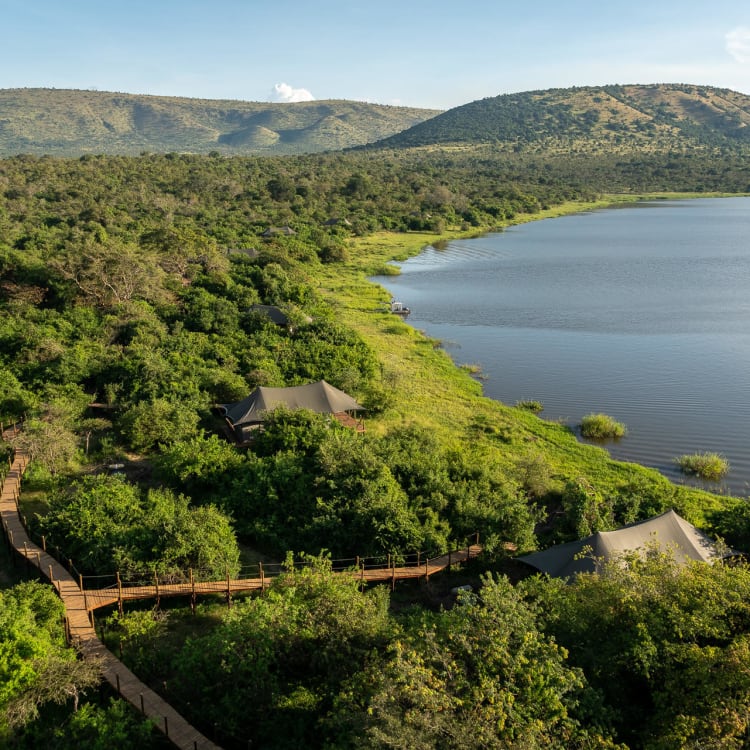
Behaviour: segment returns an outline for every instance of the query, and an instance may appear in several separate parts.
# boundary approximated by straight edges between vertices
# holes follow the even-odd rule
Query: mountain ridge
[[[134,155],[145,152],[216,153],[227,155],[288,155],[353,149],[488,148],[497,152],[537,154],[543,156],[669,153],[673,152],[750,149],[750,96],[732,90],[692,84],[617,84],[540,90],[503,94],[470,102],[445,112],[341,100],[322,100],[298,103],[265,103],[61,89],[0,89],[0,156],[20,154],[75,156],[90,154]]]
[[[278,155],[338,150],[376,141],[435,115],[440,111],[340,100],[321,100],[297,103],[268,103],[175,97],[68,89],[0,89],[0,156],[26,153],[39,155],[76,156],[95,153],[134,155],[144,151],[205,153],[216,151],[228,155]]]
[[[447,111],[374,144],[375,148],[409,148],[455,144],[492,143],[519,151],[544,150],[548,152],[585,147],[590,152],[610,152],[615,149],[665,150],[671,148],[750,145],[750,96],[732,90],[691,84],[620,84],[608,86],[590,86],[552,89],[506,94],[474,101]]]

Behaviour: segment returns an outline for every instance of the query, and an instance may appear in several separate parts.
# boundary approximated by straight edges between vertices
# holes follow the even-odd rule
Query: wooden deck
[[[191,725],[161,697],[143,683],[107,649],[97,636],[92,623],[93,618],[86,594],[64,566],[30,540],[18,514],[17,502],[20,492],[22,475],[30,458],[21,451],[17,450],[3,485],[0,500],[0,514],[6,539],[18,554],[50,580],[63,601],[66,611],[66,629],[69,642],[76,646],[85,658],[92,658],[101,661],[103,676],[119,694],[154,723],[176,747],[186,750],[206,750],[219,747]],[[12,428],[2,434],[5,439],[11,438],[14,433]]]

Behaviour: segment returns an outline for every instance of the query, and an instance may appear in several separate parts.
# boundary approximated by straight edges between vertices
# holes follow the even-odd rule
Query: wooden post
[[[391,555],[392,554],[388,553],[387,566],[389,569],[391,566]]]
[[[139,693],[140,699],[140,703],[141,713],[145,715],[145,710],[143,693]]]
[[[45,553],[46,551],[46,539],[45,535],[42,535],[41,540],[42,544],[42,548]]]
[[[475,543],[478,547],[479,543],[479,534],[478,530],[475,534]]]
[[[263,592],[265,583],[265,579],[263,565],[262,561],[259,561],[259,569],[261,584],[261,592]]]
[[[196,609],[196,601],[195,584],[194,575],[192,567],[189,570],[189,575],[191,587],[191,611],[193,615],[195,615]]]
[[[392,562],[392,578],[391,583],[392,591],[396,590],[395,589],[396,581],[396,571],[395,556]]]
[[[51,584],[54,586],[55,582],[53,576],[53,571],[52,564],[48,564],[48,576]]]
[[[123,613],[122,584],[119,569],[116,573],[116,577],[118,592],[118,611],[121,616]]]
[[[168,739],[169,737],[168,719],[166,715],[165,714],[164,719],[164,729],[165,735]]]
[[[41,553],[38,549],[36,552],[37,560],[37,566],[40,572],[41,572]]]
[[[230,574],[228,566],[226,568],[226,581],[227,587],[226,591],[227,603],[228,607],[231,607],[231,599],[230,578]]]
[[[154,572],[155,589],[156,599],[156,607],[159,607],[160,601],[160,597],[158,577],[157,572],[155,567]]]
[[[72,561],[69,557],[68,560],[68,567],[69,573],[73,574],[72,573]]]
[[[428,569],[429,557],[426,557],[425,560],[425,576],[428,581],[429,578],[429,573]]]

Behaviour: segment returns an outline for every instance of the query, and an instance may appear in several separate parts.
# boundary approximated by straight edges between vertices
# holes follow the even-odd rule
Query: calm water
[[[675,481],[687,481],[674,465],[674,456],[713,450],[728,457],[732,469],[724,483],[708,485],[712,490],[750,496],[750,197],[649,203],[530,223],[476,239],[451,243],[444,251],[433,248],[402,264],[402,275],[377,279],[412,309],[408,323],[439,339],[456,362],[481,364],[485,394],[509,404],[527,398],[544,402],[543,418],[563,421],[575,427],[585,413],[603,411],[628,425],[629,434],[622,440],[605,444],[614,457],[655,467]]]

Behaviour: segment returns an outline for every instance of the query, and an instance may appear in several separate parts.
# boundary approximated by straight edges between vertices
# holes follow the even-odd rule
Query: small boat
[[[406,307],[402,302],[392,299],[390,302],[390,312],[397,315],[407,316],[411,312],[410,308]]]

